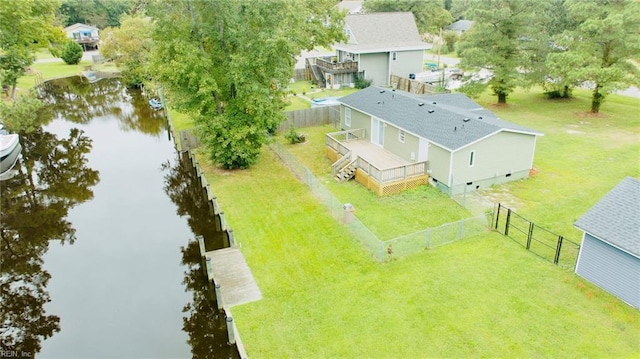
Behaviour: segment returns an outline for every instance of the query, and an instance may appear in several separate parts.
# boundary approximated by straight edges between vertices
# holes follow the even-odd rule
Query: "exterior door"
[[[384,143],[384,122],[380,121],[379,119],[374,117],[373,119],[372,117],[371,128],[371,142],[382,147],[383,147]]]

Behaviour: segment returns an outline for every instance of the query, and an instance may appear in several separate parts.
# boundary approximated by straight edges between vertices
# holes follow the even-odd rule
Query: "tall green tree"
[[[203,141],[213,161],[229,169],[250,167],[256,161],[262,146],[284,117],[284,89],[291,77],[296,56],[304,49],[311,49],[319,45],[326,46],[344,38],[342,14],[338,11],[334,0],[213,1],[177,0],[169,2],[156,2],[149,5],[149,13],[156,23],[154,61],[157,76],[170,95],[172,103],[195,118]]]
[[[461,91],[473,95],[489,86],[498,99],[498,103],[506,103],[508,95],[513,91],[516,86],[526,84],[525,75],[531,62],[531,51],[537,51],[536,46],[531,45],[539,40],[541,26],[539,12],[540,2],[533,2],[525,0],[476,0],[471,2],[469,11],[474,21],[474,26],[468,31],[463,34],[458,44],[458,53],[461,58],[461,67],[476,70],[483,68],[490,70],[492,75],[488,82],[471,81],[469,85],[461,87]]]
[[[566,0],[566,8],[568,19],[575,27],[567,29],[554,37],[554,43],[562,50],[548,55],[547,62],[552,76],[560,77],[572,84],[579,81],[592,87],[591,113],[598,113],[607,95],[614,91],[640,84],[640,72],[632,60],[637,60],[640,55],[640,3],[633,0],[617,0],[613,1],[595,0]]]
[[[102,33],[104,40],[99,52],[106,58],[113,59],[116,64],[121,71],[123,80],[128,86],[135,87],[140,87],[150,80],[149,69],[153,43],[153,24],[150,17],[138,14],[133,16],[129,15],[123,15],[120,28],[107,28]]]
[[[62,3],[56,13],[57,20],[64,27],[78,23],[90,24],[102,29],[109,26],[114,27],[120,26],[120,16],[127,13],[132,9],[135,0],[62,0]]]
[[[2,85],[11,86],[11,98],[15,97],[17,79],[23,75],[28,67],[35,62],[35,53],[38,48],[48,47],[50,41],[59,39],[61,31],[53,26],[55,11],[59,7],[59,2],[55,0],[36,0],[10,1],[0,1],[0,70]]]
[[[391,12],[400,11],[413,13],[418,29],[422,34],[427,33],[438,34],[440,29],[448,25],[454,21],[454,18],[444,6],[442,0],[365,0],[362,7],[368,12]]]

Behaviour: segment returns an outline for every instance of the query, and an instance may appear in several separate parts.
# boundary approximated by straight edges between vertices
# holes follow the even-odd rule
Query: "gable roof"
[[[470,29],[473,24],[473,21],[469,20],[459,20],[447,26],[447,30],[457,31],[464,32]]]
[[[99,30],[97,27],[90,25],[79,23],[75,23],[77,24],[74,24],[64,28],[63,31],[66,32],[67,32],[78,29],[88,29],[97,31]]]
[[[576,227],[610,244],[634,255],[640,258],[640,180],[630,177],[626,177],[575,222]]]
[[[541,137],[542,133],[500,119],[490,111],[482,107],[461,93],[429,95],[418,96],[402,91],[396,91],[372,86],[339,99],[343,104],[381,119],[415,135],[422,137],[450,151],[455,151],[501,131],[520,133]]]
[[[341,43],[334,46],[336,49],[356,53],[372,53],[379,52],[411,50],[422,50],[431,48],[431,45],[422,41],[420,36],[412,12],[382,12],[380,13],[354,14],[345,15],[345,29],[349,38],[348,43]]]

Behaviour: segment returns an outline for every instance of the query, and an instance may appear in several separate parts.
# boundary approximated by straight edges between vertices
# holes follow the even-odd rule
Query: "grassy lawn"
[[[292,111],[311,108],[311,104],[309,101],[298,96],[289,95],[286,100],[290,103],[286,106],[285,111]]]
[[[227,172],[208,167],[205,171],[264,296],[261,301],[233,308],[234,315],[250,357],[332,358],[337,357],[377,358],[438,357],[630,357],[639,352],[640,318],[638,312],[570,273],[562,270],[522,249],[519,245],[495,233],[491,233],[383,264],[376,264],[343,227],[334,221],[303,184],[295,180],[271,152],[265,151],[256,166],[248,170]]]
[[[640,351],[640,313],[568,271],[563,270],[530,253],[517,244],[493,232],[389,262],[377,265],[344,227],[335,222],[301,182],[295,180],[270,151],[265,151],[256,166],[246,171],[227,172],[207,167],[209,180],[262,291],[264,300],[234,308],[235,319],[250,357],[326,358],[331,357],[395,358],[414,357],[635,357]],[[495,99],[487,95],[477,100],[503,118],[546,133],[538,142],[535,165],[540,172],[533,178],[493,188],[485,194],[509,202],[525,216],[552,230],[579,239],[571,224],[625,175],[638,176],[640,155],[637,100],[612,95],[599,117],[583,113],[589,106],[588,94],[577,92],[577,99],[566,102],[547,101],[535,93],[519,92],[511,96],[509,106],[494,107]],[[377,198],[353,183],[339,184],[329,178],[329,164],[324,158],[323,136],[333,127],[303,128],[308,142],[288,147],[341,201],[354,203],[358,217],[372,225],[382,238],[402,226],[410,226],[444,209],[429,210],[434,203],[447,202],[426,188],[398,196]],[[454,220],[465,213],[444,214]]]
[[[17,88],[17,92],[19,93],[35,86],[36,82],[36,73],[41,73],[44,80],[79,75],[87,66],[93,66],[93,60],[82,60],[78,65],[68,65],[61,60],[57,62],[50,62],[36,63],[31,66],[32,71],[30,71],[24,76],[18,79]],[[104,64],[94,66],[98,71],[114,72],[118,70],[113,63],[106,63]],[[37,58],[41,58],[39,54]]]
[[[581,240],[581,233],[573,227],[573,223],[621,180],[626,176],[640,177],[640,120],[638,99],[623,96],[611,95],[601,108],[601,114],[595,115],[586,113],[591,105],[588,91],[576,91],[574,99],[549,101],[537,92],[518,92],[510,96],[506,106],[495,106],[496,98],[487,95],[477,100],[502,118],[543,132],[545,136],[538,139],[534,167],[540,172],[532,178],[496,187],[487,193],[514,208],[522,215],[542,226],[577,241]]]

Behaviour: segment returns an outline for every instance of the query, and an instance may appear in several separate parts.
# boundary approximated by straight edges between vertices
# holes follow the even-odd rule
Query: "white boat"
[[[4,174],[13,168],[17,160],[22,148],[19,141],[19,136],[16,134],[9,134],[5,135],[0,135],[0,175]]]

